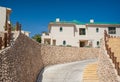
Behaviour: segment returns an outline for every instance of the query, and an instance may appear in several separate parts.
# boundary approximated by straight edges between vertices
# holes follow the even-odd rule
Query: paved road
[[[47,67],[44,69],[43,74],[42,72],[40,76],[39,74],[39,78],[37,82],[82,82],[82,77],[83,71],[86,65],[93,62],[97,61],[97,59],[88,59],[90,60],[86,60],[74,62],[70,63],[62,64],[55,65]]]

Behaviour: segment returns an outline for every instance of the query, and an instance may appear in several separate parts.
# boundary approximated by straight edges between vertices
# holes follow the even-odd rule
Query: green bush
[[[70,45],[65,45],[68,47],[73,47]]]

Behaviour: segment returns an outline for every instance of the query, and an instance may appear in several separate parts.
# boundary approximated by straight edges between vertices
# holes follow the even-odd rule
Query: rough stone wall
[[[37,43],[33,41],[26,36],[22,34],[16,39],[16,40],[13,46],[9,47],[6,49],[2,51],[1,50],[0,56],[0,60],[1,64],[0,69],[0,82],[35,82],[36,79],[39,72],[43,67],[43,64],[40,52],[41,52],[40,47],[41,46]]]
[[[120,82],[119,77],[118,77],[115,69],[111,59],[109,57],[107,53],[106,52],[104,42],[103,40],[102,42],[99,55],[98,60],[98,74],[100,82]]]
[[[38,43],[34,41],[26,36],[22,34],[21,33],[15,41],[13,45],[5,49],[0,52],[0,82],[35,82],[38,75],[42,68],[48,65],[51,65],[61,63],[77,61],[90,58],[96,58],[98,55],[99,48],[79,48],[65,47],[49,46],[41,44]]]
[[[42,45],[41,48],[41,53],[43,60],[45,66],[54,64],[63,63],[77,61],[87,59],[93,58],[97,58],[98,56],[99,48],[82,48],[68,47],[60,47],[56,46]]]

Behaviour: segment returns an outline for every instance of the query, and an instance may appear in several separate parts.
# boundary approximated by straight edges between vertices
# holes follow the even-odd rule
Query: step
[[[97,73],[97,62],[89,64],[88,64],[84,70],[83,75],[83,82],[99,82],[99,81]]]

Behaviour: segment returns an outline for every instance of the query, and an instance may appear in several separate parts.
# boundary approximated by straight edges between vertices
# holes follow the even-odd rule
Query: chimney
[[[8,23],[9,24],[11,24],[9,20]]]
[[[94,19],[90,19],[90,23],[94,23]]]
[[[60,19],[58,18],[56,18],[56,22],[60,22]]]

